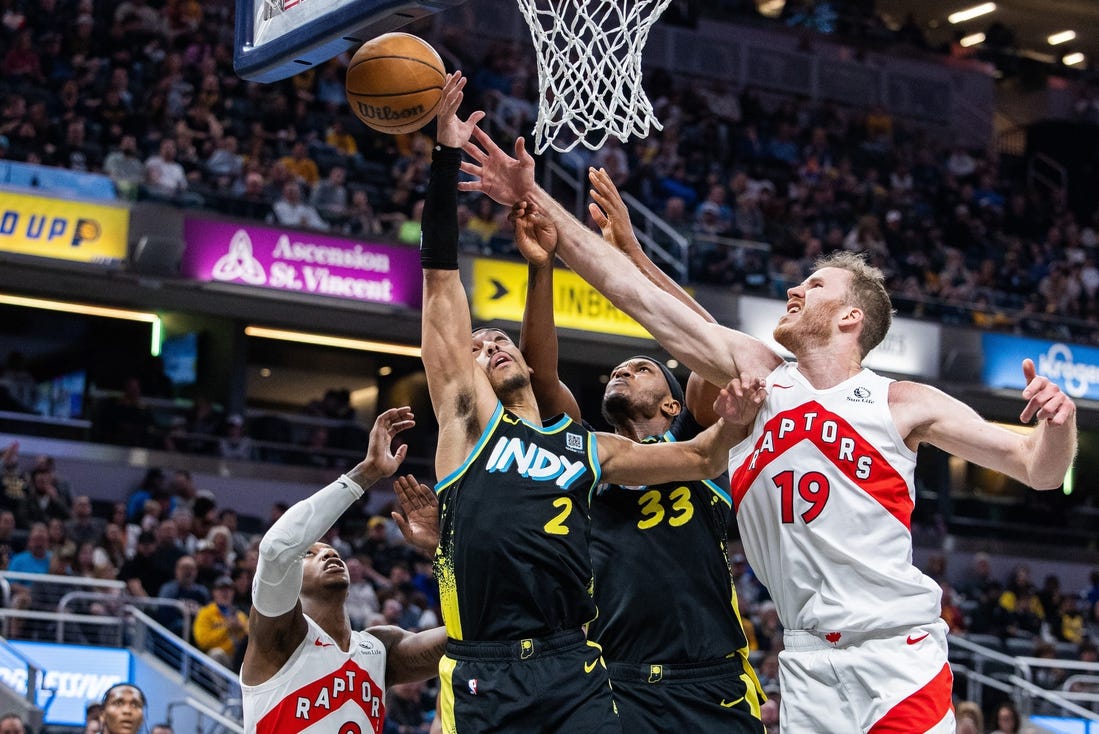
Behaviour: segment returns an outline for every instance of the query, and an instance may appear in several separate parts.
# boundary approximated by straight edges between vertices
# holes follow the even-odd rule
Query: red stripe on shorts
[[[942,720],[952,708],[952,696],[953,676],[948,664],[944,664],[939,673],[922,688],[896,705],[869,729],[869,734],[909,734],[928,731]]]

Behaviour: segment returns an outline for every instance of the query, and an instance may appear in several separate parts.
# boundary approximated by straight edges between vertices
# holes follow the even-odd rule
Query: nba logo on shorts
[[[473,695],[477,695],[478,682],[477,679],[468,679],[468,686],[469,692]]]
[[[583,452],[583,441],[581,435],[570,433],[566,433],[566,448],[571,451],[578,452]]]

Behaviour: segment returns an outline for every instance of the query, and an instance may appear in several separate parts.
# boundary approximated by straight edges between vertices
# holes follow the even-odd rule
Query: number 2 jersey
[[[910,523],[914,505],[915,452],[908,448],[893,422],[888,403],[890,380],[867,369],[828,390],[816,390],[792,363],[783,363],[767,377],[768,395],[756,419],[750,436],[730,451],[731,488],[745,553],[755,573],[769,589],[784,627],[796,630],[871,631],[910,627],[931,622],[939,618],[941,589],[914,566]]]
[[[244,729],[259,734],[382,734],[385,714],[384,698],[385,688],[386,648],[380,640],[365,631],[352,631],[349,650],[345,651],[311,617],[305,616],[307,627],[306,637],[276,675],[255,687],[242,684]]]
[[[727,560],[726,539],[731,508],[726,476],[713,481],[692,481],[637,488],[600,484],[591,505],[592,532],[591,553],[595,574],[595,596],[599,614],[589,627],[589,637],[600,644],[608,661],[635,663],[690,663],[723,659],[739,652],[746,660],[748,651]],[[689,438],[699,430],[693,419],[686,416],[657,440],[670,441]]]
[[[588,550],[590,494],[600,475],[594,434],[565,415],[537,427],[499,405],[466,461],[436,486],[440,509],[440,541],[435,563],[445,626],[450,639],[474,641],[508,641],[542,637],[565,630],[577,630],[596,615],[592,594],[592,568]]]

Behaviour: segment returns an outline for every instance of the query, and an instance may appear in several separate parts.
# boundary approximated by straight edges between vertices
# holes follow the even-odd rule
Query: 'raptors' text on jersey
[[[385,644],[368,632],[352,631],[349,649],[345,651],[307,615],[308,630],[305,638],[279,672],[266,682],[255,686],[242,685],[245,730],[259,734],[318,734],[332,732],[343,734],[381,734],[385,715],[384,705],[386,653]]]
[[[756,419],[750,436],[730,452],[731,489],[745,551],[754,571],[770,591],[786,629],[867,631],[883,627],[902,628],[930,622],[939,617],[941,590],[913,565],[910,521],[915,499],[914,480],[915,456],[896,429],[888,405],[889,380],[866,369],[827,391],[814,389],[791,362],[778,367],[767,377],[768,395]]]

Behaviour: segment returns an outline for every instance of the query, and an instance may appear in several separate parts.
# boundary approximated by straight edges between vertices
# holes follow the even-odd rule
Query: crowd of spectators
[[[21,460],[18,443],[3,448],[0,502],[0,570],[63,577],[46,584],[19,577],[10,579],[12,608],[53,613],[64,593],[78,589],[61,579],[117,580],[124,583],[94,601],[68,606],[67,611],[86,614],[118,614],[122,603],[155,602],[145,610],[167,628],[225,666],[238,670],[247,644],[252,578],[257,565],[259,537],[288,508],[276,502],[265,519],[252,518],[258,532],[242,532],[236,510],[219,506],[215,495],[196,486],[189,471],[151,469],[123,502],[103,502],[81,494],[79,484],[59,474],[50,456]],[[415,631],[440,625],[439,591],[431,562],[406,543],[387,513],[367,516],[365,499],[322,539],[337,549],[347,563],[351,584],[348,609],[356,629],[390,623]],[[7,619],[7,638],[57,640],[55,623],[18,617]],[[65,641],[98,644],[115,631],[76,623],[65,628]],[[425,689],[408,687],[397,690],[407,725],[409,702]],[[435,709],[432,699],[420,713],[423,718]],[[179,605],[155,604],[167,600],[178,601]]]
[[[993,153],[942,144],[941,131],[922,129],[879,108],[858,109],[671,76],[655,68],[645,82],[664,130],[647,138],[562,157],[578,173],[595,164],[691,242],[690,280],[776,295],[808,274],[815,256],[839,249],[863,252],[884,271],[899,311],[955,323],[1099,342],[1099,212],[1070,211],[1064,191],[1029,189],[1018,171]],[[110,175],[121,198],[164,201],[287,226],[416,243],[432,142],[424,133],[391,137],[369,132],[348,114],[343,87],[345,56],[272,86],[244,82],[232,72],[232,1],[192,0],[40,0],[4,3],[0,20],[0,158]],[[236,514],[196,487],[187,472],[152,472],[127,500],[96,514],[94,501],[64,479],[47,456],[21,463],[15,445],[4,452],[0,504],[0,560],[8,570],[123,581],[130,597],[180,600],[189,613],[159,609],[161,622],[229,666],[238,666],[243,649],[258,536],[239,531]],[[1022,569],[1008,579],[946,577],[943,568],[928,569],[944,586],[944,616],[956,633],[1030,640],[1038,657],[1073,647],[1080,660],[1095,660],[1099,627],[1099,574],[1082,593],[1062,593],[1055,577],[1036,589]],[[393,623],[415,630],[439,624],[438,593],[430,562],[405,545],[389,518],[353,513],[326,538],[349,562],[353,624]],[[101,416],[104,441],[234,458],[279,459],[260,452],[257,443],[287,443],[276,425],[222,414],[201,397],[181,424],[158,425],[144,400],[164,386],[135,376]],[[433,42],[471,78],[468,105],[489,111],[488,127],[503,145],[529,130],[536,113],[537,76],[530,52],[508,43],[491,44],[483,54],[468,47],[464,28],[444,27]],[[782,630],[776,612],[741,554],[730,559],[761,682],[774,691]],[[462,199],[459,215],[466,252],[514,255],[506,212],[482,197]],[[432,698],[418,685],[391,689],[391,721],[403,731],[420,731]],[[829,32],[829,3],[788,3],[786,24]],[[294,458],[330,468],[333,437],[320,424]],[[308,406],[313,417],[346,422],[350,408],[342,391],[333,391]],[[20,358],[5,366],[5,395],[18,402],[29,383]],[[52,602],[28,584],[13,584],[15,606],[48,610]],[[831,20],[871,34],[882,31],[862,13],[843,12]],[[27,621],[12,636],[47,636],[48,627]],[[338,439],[348,449],[365,444],[360,433]],[[737,240],[768,243],[765,249],[741,246]],[[669,10],[689,23],[691,10]],[[906,43],[921,43],[909,25]],[[1079,112],[1087,120],[1099,103]]]
[[[1072,212],[1063,192],[1028,188],[1020,172],[990,152],[943,145],[948,131],[923,129],[878,107],[865,110],[732,88],[720,82],[678,79],[652,68],[645,83],[664,131],[591,153],[581,148],[563,160],[581,172],[588,164],[606,167],[616,181],[691,240],[690,279],[777,294],[803,277],[815,256],[840,248],[864,252],[885,271],[900,312],[959,323],[1088,341],[1099,341],[1097,212]],[[349,115],[342,84],[346,55],[275,85],[244,83],[232,70],[232,3],[228,0],[131,0],[116,5],[83,0],[8,4],[0,29],[0,157],[109,174],[121,196],[163,200],[291,226],[416,242],[432,141],[424,133],[389,137],[371,132]],[[501,142],[529,130],[536,111],[537,77],[531,50],[505,42],[474,50],[460,20],[442,27],[433,42],[470,76],[469,104],[490,111],[489,126]],[[505,212],[479,196],[461,202],[462,244],[470,251],[513,254]],[[767,242],[768,250],[737,247],[731,239]],[[789,3],[792,24],[800,4]]]

